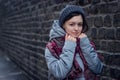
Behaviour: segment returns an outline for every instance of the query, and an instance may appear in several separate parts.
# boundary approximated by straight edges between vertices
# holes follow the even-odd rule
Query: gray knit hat
[[[84,15],[84,11],[83,10],[80,6],[72,5],[66,5],[66,7],[62,9],[62,11],[60,13],[59,19],[59,23],[60,27],[62,27],[64,22],[64,21],[68,15],[74,12],[77,12]]]

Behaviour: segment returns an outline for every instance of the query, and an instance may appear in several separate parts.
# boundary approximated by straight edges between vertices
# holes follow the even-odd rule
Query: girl
[[[50,40],[47,45],[45,51],[45,56],[47,64],[49,71],[49,80],[94,80],[96,79],[96,74],[100,74],[103,66],[103,64],[96,53],[94,49],[94,45],[92,45],[87,36],[85,33],[88,29],[88,26],[87,26],[83,9],[79,6],[72,5],[68,5],[61,11],[60,15],[59,20],[55,20],[53,24],[52,28],[50,32]],[[91,75],[94,74],[95,74],[95,75]]]

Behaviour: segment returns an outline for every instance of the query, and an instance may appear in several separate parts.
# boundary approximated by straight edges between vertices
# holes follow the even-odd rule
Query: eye
[[[78,25],[79,27],[83,27],[81,26],[84,24],[80,23]]]
[[[71,22],[70,26],[74,26],[76,24],[72,23]]]

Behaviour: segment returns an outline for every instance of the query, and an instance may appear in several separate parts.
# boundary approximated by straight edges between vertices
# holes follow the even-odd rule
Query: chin
[[[76,38],[80,36],[72,36]]]

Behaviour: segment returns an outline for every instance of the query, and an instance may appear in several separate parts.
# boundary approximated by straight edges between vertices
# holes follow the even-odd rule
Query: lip
[[[79,35],[79,33],[76,33],[76,32],[72,34],[76,37],[80,36]]]
[[[74,35],[78,35],[80,33],[78,32],[73,32]]]

